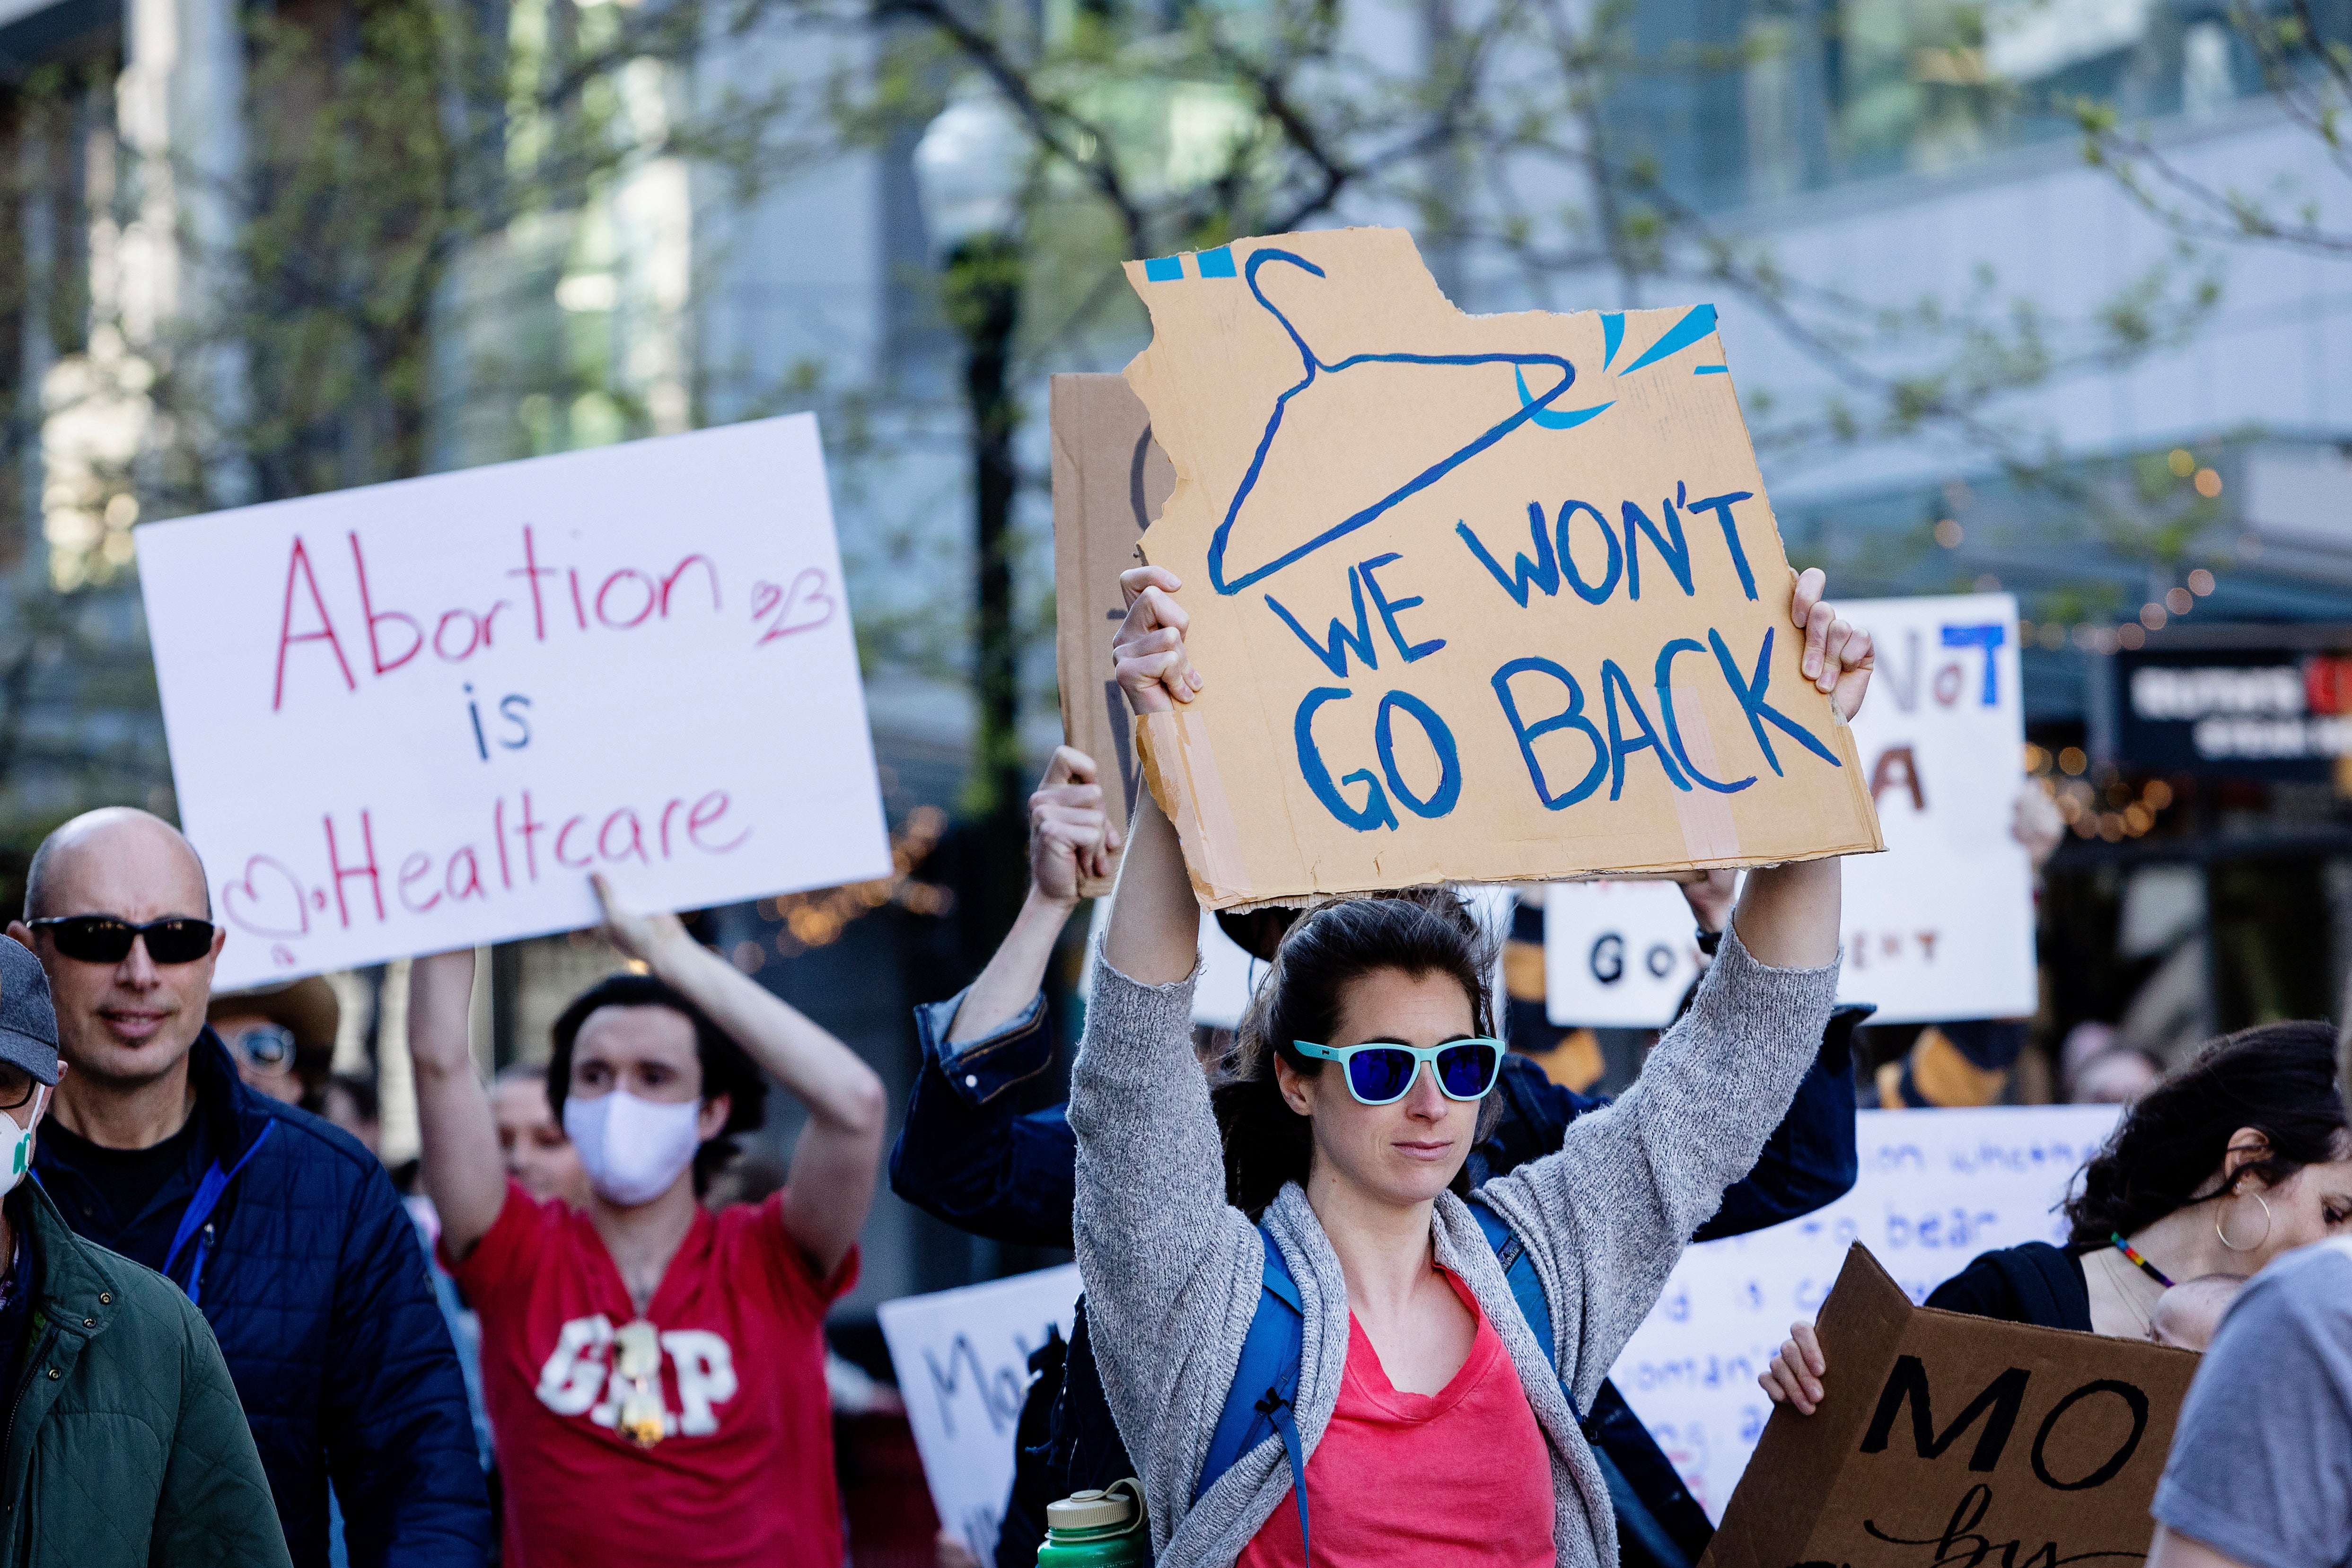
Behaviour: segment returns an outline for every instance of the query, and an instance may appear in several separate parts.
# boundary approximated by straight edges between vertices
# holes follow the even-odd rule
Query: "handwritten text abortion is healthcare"
[[[224,985],[580,925],[594,918],[586,873],[602,870],[640,904],[680,908],[877,876],[889,862],[814,419],[800,416],[218,515],[141,529],[142,570],[184,822],[207,862],[217,914],[231,932]]]

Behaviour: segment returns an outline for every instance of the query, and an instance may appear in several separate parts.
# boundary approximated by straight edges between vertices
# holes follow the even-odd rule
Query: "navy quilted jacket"
[[[352,1568],[475,1568],[488,1561],[491,1519],[458,1363],[411,1221],[381,1164],[354,1139],[321,1119],[250,1091],[238,1079],[226,1050],[208,1028],[191,1049],[191,1074],[215,1166],[231,1176],[209,1218],[166,1272],[194,1295],[220,1343],[266,1469],[294,1564],[321,1568],[329,1562],[329,1478],[341,1504]],[[42,1145],[35,1169],[52,1196],[69,1193],[80,1178]]]

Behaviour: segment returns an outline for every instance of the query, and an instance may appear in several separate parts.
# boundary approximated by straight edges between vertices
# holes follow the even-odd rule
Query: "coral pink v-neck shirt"
[[[1344,1376],[1333,1416],[1306,1469],[1315,1568],[1393,1568],[1406,1548],[1414,1568],[1476,1564],[1549,1568],[1554,1562],[1552,1468],[1548,1445],[1501,1340],[1467,1288],[1448,1271],[1444,1277],[1479,1321],[1470,1356],[1444,1390],[1431,1396],[1397,1391],[1352,1313]],[[1236,1568],[1307,1568],[1296,1500],[1287,1495],[1237,1559]]]

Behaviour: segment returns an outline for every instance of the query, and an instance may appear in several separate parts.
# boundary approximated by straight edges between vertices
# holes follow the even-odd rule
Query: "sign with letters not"
[[[1881,847],[1853,737],[1799,671],[1801,638],[1788,620],[1792,581],[1707,305],[1648,311],[1466,316],[1444,298],[1402,230],[1354,229],[1285,235],[1128,265],[1155,338],[1125,371],[1178,478],[1144,554],[1181,579],[1192,658],[1207,682],[1198,700],[1138,726],[1148,783],[1178,828],[1197,892],[1218,909],[1444,881],[1504,882],[1780,862]]]
[[[1096,761],[1109,821],[1123,838],[1141,777],[1130,740],[1129,709],[1112,674],[1113,641],[1125,612],[1119,575],[1143,560],[1138,541],[1164,505],[1174,482],[1173,469],[1151,436],[1147,412],[1122,378],[1113,373],[1065,373],[1051,377],[1050,404],[1056,601],[1056,659],[1066,741]],[[1110,892],[1111,878],[1082,882],[1081,896],[1098,897]]]
[[[1066,1340],[1073,1330],[1075,1304],[1082,1288],[1076,1263],[977,1285],[883,1302],[877,1311],[937,1512],[943,1525],[982,1563],[992,1563],[1013,1477],[1016,1426],[1032,1379],[1027,1360],[1055,1332]]]
[[[640,907],[696,907],[888,875],[890,859],[815,420],[802,414],[142,526],[134,535],[182,822],[207,865],[214,909],[229,934],[215,984],[227,990],[303,974],[593,925],[593,870]]]
[[[1887,852],[1852,860],[1844,865],[1842,998],[1874,1001],[1880,1024],[2027,1016],[2038,1007],[2033,937],[2032,874],[2028,852],[2012,832],[2015,800],[2029,785],[2023,771],[2024,725],[2015,600],[2006,593],[1837,601],[1840,615],[1872,632],[1876,668],[1866,702],[1852,726]]]
[[[1872,632],[1877,670],[1866,702],[1851,727],[1887,849],[1883,855],[1852,857],[1843,866],[1841,1000],[1874,1003],[1874,1024],[2028,1016],[2037,1006],[2031,860],[2011,830],[2015,799],[2029,784],[2022,774],[2023,721],[2014,600],[2005,593],[1835,602],[1842,616]],[[1688,906],[1669,883],[1603,883],[1559,884],[1549,890],[1546,918],[1547,1006],[1552,1023],[1663,1028],[1697,969]]]
[[[2063,1242],[2066,1226],[2056,1211],[2075,1173],[2115,1129],[2118,1108],[2091,1105],[1858,1113],[1856,1121],[1857,1182],[1846,1196],[1813,1213],[1747,1235],[1692,1245],[1680,1257],[1658,1303],[1622,1352],[1611,1375],[1702,1506],[1718,1519],[1748,1464],[1772,1407],[1756,1383],[1794,1321],[1816,1317],[1853,1243],[1865,1243],[1910,1301],[1919,1301],[1982,1252],[2033,1241]]]
[[[2168,1458],[2174,1426],[2199,1358],[2192,1353],[2141,1342],[1916,1309],[1864,1246],[1855,1244],[1822,1312],[1818,1333],[1831,1370],[1815,1414],[1776,1409],[1700,1568],[1778,1568],[1816,1563],[1927,1568],[1991,1559],[2023,1567],[2141,1558],[2154,1531],[2148,1511]]]

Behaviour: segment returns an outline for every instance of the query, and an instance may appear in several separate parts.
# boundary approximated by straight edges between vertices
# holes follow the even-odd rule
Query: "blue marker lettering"
[[[1753,497],[1751,492],[1739,491],[1706,498],[1690,506],[1692,511],[1715,511],[1725,537],[1726,542],[1747,599],[1752,601],[1758,598],[1754,579],[1731,512],[1734,503]],[[1684,486],[1678,482],[1677,494],[1683,494]]]
[[[1542,657],[1523,657],[1503,665],[1490,680],[1517,740],[1537,795],[1548,810],[1560,810],[1587,798],[1596,789],[1608,768],[1609,746],[1583,710],[1584,699],[1577,681],[1559,664]],[[1565,728],[1580,729],[1593,747],[1594,757],[1590,769],[1574,787],[1557,796],[1550,792],[1533,743],[1548,735]],[[1522,716],[1509,683],[1521,674],[1539,674],[1556,680],[1568,690],[1569,701],[1565,710],[1530,725]]]
[[[1689,552],[1675,504],[1670,499],[1663,503],[1668,528],[1664,536],[1633,501],[1622,502],[1622,516],[1625,531],[1625,546],[1629,559],[1628,574],[1630,596],[1637,601],[1641,596],[1639,568],[1638,533],[1646,533],[1686,596],[1695,594]]]
[[[1587,502],[1571,500],[1563,502],[1557,516],[1558,556],[1565,570],[1570,587],[1588,604],[1599,605],[1606,601],[1617,586],[1625,562],[1617,536],[1600,511]],[[1571,548],[1571,526],[1575,514],[1580,510],[1591,516],[1607,548],[1607,567],[1598,586],[1588,584],[1578,569]]]
[[[2000,622],[1966,625],[1945,624],[1941,629],[1941,644],[1947,648],[1980,647],[1984,654],[1980,706],[1991,706],[1998,705],[1998,662],[1996,652],[2005,643],[2005,628]]]
[[[1669,642],[1661,651],[1655,664],[1655,682],[1668,743],[1685,770],[1697,782],[1717,792],[1736,793],[1757,782],[1754,775],[1737,782],[1727,784],[1707,777],[1692,762],[1679,732],[1672,689],[1672,663],[1682,653],[1705,653],[1703,645],[1686,637]]]
[[[1376,748],[1391,792],[1414,813],[1427,820],[1447,816],[1458,800],[1463,778],[1454,737],[1442,717],[1425,703],[1405,692],[1391,691],[1381,700],[1375,724]],[[1440,779],[1434,793],[1425,801],[1415,797],[1402,779],[1394,758],[1391,716],[1400,708],[1419,722],[1440,763]]]
[[[1752,677],[1743,680],[1739,668],[1719,632],[1709,630],[1709,642],[1728,683],[1740,704],[1769,764],[1777,775],[1785,776],[1763,727],[1767,719],[1833,767],[1842,766],[1837,758],[1812,735],[1764,701],[1769,681],[1773,629],[1767,628]]]
[[[1627,676],[1613,660],[1603,660],[1601,670],[1611,760],[1611,800],[1619,800],[1623,786],[1625,760],[1633,754],[1647,747],[1656,753],[1669,780],[1680,790],[1688,791],[1691,787],[1676,767],[1675,758],[1659,737]],[[1621,727],[1618,695],[1622,689],[1626,707],[1638,727],[1639,739],[1627,741]]]
[[[1340,792],[1313,740],[1311,727],[1314,713],[1326,703],[1348,698],[1352,695],[1347,688],[1310,689],[1296,712],[1295,740],[1302,774],[1318,798],[1339,821],[1360,831],[1398,827],[1398,820],[1372,771],[1366,768],[1349,774],[1338,783],[1365,783],[1369,791],[1361,809],[1352,806]]]
[[[1423,604],[1423,600],[1417,596],[1391,601],[1374,577],[1375,570],[1402,559],[1398,552],[1389,552],[1360,563],[1355,570],[1363,585],[1370,589],[1373,601],[1387,630],[1406,663],[1414,662],[1443,648],[1445,644],[1444,639],[1435,639],[1417,644],[1409,643],[1398,624],[1397,612]]]
[[[1266,594],[1265,602],[1334,675],[1344,680],[1349,676],[1346,649],[1352,645],[1368,668],[1377,668],[1377,659],[1360,583],[1353,568],[1348,573],[1355,625],[1352,634],[1336,617],[1330,622],[1328,645],[1317,643],[1287,609]]]
[[[1556,596],[1559,584],[1559,570],[1539,504],[1528,503],[1531,538],[1537,555],[1532,563],[1525,554],[1516,554],[1513,573],[1508,576],[1465,521],[1458,521],[1456,530],[1475,556],[1520,607],[1525,608],[1529,601],[1530,586],[1539,587],[1547,597]]]

